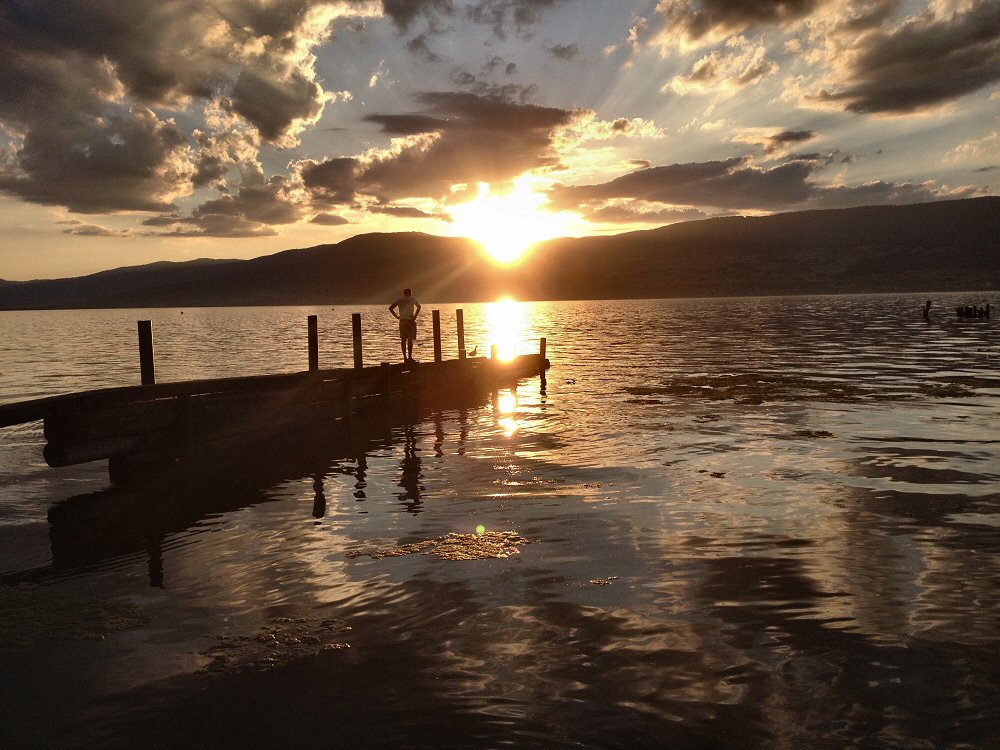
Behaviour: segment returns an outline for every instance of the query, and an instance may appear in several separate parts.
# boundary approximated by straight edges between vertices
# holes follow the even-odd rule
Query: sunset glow
[[[518,343],[523,338],[528,321],[526,313],[521,304],[515,300],[507,298],[488,304],[486,311],[486,318],[490,345],[497,345],[497,357],[502,361],[510,361],[518,355]]]
[[[534,243],[571,233],[578,218],[568,213],[552,213],[542,209],[548,199],[536,190],[538,184],[526,175],[515,181],[513,189],[506,192],[495,192],[488,183],[479,183],[479,192],[474,200],[453,207],[450,211],[454,219],[453,233],[457,236],[468,237],[478,242],[494,262],[505,266],[520,261]]]

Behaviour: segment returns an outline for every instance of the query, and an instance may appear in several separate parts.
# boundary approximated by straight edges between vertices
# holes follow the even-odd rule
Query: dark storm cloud
[[[551,191],[551,202],[556,209],[599,210],[609,202],[627,199],[678,206],[722,208],[728,210],[786,210],[794,208],[830,208],[869,204],[893,204],[923,202],[948,198],[970,197],[981,192],[978,188],[966,188],[946,194],[929,185],[897,184],[878,181],[857,186],[821,186],[809,179],[817,164],[806,160],[789,162],[767,169],[755,166],[744,158],[732,158],[724,161],[670,165],[639,170],[603,184],[579,186],[558,186]]]
[[[906,113],[950,101],[1000,80],[1000,2],[982,2],[947,19],[936,19],[926,13],[890,32],[862,36],[847,67],[842,89],[820,91],[814,98],[819,101],[833,103],[855,113]]]
[[[737,32],[757,24],[773,24],[780,25],[807,17],[827,0],[668,0],[657,7],[664,14],[667,27],[683,30],[689,36],[696,39],[715,31],[728,32]]]
[[[304,163],[301,169],[303,183],[317,198],[345,202],[353,200],[355,192],[376,196],[385,202],[412,197],[442,198],[448,196],[452,184],[505,181],[529,169],[554,165],[556,160],[552,152],[554,130],[569,123],[576,115],[571,111],[517,103],[498,97],[486,97],[468,93],[441,92],[420,94],[418,100],[425,112],[412,115],[372,115],[367,119],[382,125],[384,131],[396,135],[409,135],[418,138],[413,143],[366,163],[351,159]]]

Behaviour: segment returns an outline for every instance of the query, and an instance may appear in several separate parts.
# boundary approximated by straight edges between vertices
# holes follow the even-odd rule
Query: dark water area
[[[472,400],[369,415],[348,425],[317,424],[192,471],[173,471],[132,487],[110,486],[104,463],[54,470],[43,465],[41,424],[0,429],[0,711],[5,747],[140,747],[661,748],[993,748],[1000,730],[1000,351],[996,320],[958,319],[955,305],[997,303],[995,294],[935,295],[929,322],[921,316],[925,297],[902,295],[464,305],[468,348],[531,351],[547,336],[550,373]],[[138,381],[135,319],[153,319],[160,381],[305,369],[305,316],[319,314],[322,367],[351,362],[349,308],[250,308],[0,313],[0,402]],[[364,308],[367,361],[399,359],[386,311]],[[418,343],[417,359],[431,360],[427,321]],[[447,338],[455,306],[441,305]]]

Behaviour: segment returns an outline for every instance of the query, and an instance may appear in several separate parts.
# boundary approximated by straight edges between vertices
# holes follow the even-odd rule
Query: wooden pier
[[[156,384],[151,322],[138,321],[141,385],[94,390],[0,405],[0,428],[43,419],[46,442],[43,453],[49,466],[59,467],[107,459],[112,481],[127,481],[156,469],[237,450],[249,442],[270,440],[284,432],[299,431],[317,421],[325,425],[370,411],[390,409],[399,404],[444,406],[475,393],[482,394],[536,374],[543,379],[550,364],[546,357],[546,338],[540,340],[539,352],[501,362],[494,347],[490,358],[465,356],[463,311],[457,310],[458,360],[442,359],[440,314],[433,310],[434,359],[430,362],[364,366],[360,313],[352,315],[353,367],[329,369],[319,368],[317,318],[308,317],[308,370],[301,372]]]

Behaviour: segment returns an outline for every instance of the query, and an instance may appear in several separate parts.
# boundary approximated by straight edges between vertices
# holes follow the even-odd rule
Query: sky
[[[497,258],[547,237],[614,234],[713,216],[930,201],[996,194],[1000,174],[1000,3],[995,0],[646,0],[127,0],[0,0],[0,278],[10,280],[76,276],[116,267],[201,258],[249,258],[372,232],[411,231],[478,238]]]

